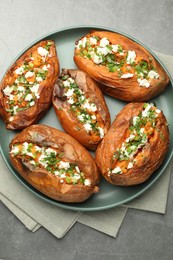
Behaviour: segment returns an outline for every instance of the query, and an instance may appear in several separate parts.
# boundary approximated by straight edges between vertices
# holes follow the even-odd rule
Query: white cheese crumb
[[[118,52],[118,45],[111,45],[112,47],[112,51],[114,52]]]
[[[100,42],[100,46],[103,47],[107,47],[105,46],[109,45],[109,40],[105,37],[101,39]]]
[[[84,120],[85,114],[81,114],[77,116],[80,121],[83,122]]]
[[[92,130],[92,128],[91,124],[87,123],[83,125],[85,126],[84,127],[87,133]]]
[[[34,92],[36,94],[37,93],[39,88],[39,84],[36,84],[31,87],[30,88],[31,92]]]
[[[128,51],[126,62],[128,64],[130,64],[134,62],[136,57],[136,55],[135,51]]]
[[[74,101],[72,97],[71,97],[67,100],[69,104],[74,104]]]
[[[71,167],[70,166],[69,162],[60,161],[59,166],[60,169],[64,169],[66,170]]]
[[[103,62],[103,58],[102,57],[95,54],[92,56],[92,58],[95,64],[101,64],[99,63]]]
[[[16,75],[17,74],[18,75],[22,75],[24,71],[24,70],[23,66],[20,67],[15,70]]]
[[[6,96],[10,96],[10,95],[13,90],[11,87],[7,86],[4,90],[3,88],[3,91]]]
[[[92,120],[96,120],[97,119],[96,115],[93,115],[91,116]]]
[[[89,179],[85,179],[84,184],[84,185],[89,186],[91,185],[91,181]]]
[[[133,167],[133,163],[131,162],[130,161],[127,167],[127,169],[131,169]]]
[[[12,149],[10,153],[15,154],[17,154],[19,152],[19,148],[17,146],[13,146],[15,147],[12,147]]]
[[[120,167],[119,166],[115,168],[112,170],[112,173],[117,174],[118,173],[122,173],[122,171]]]
[[[42,47],[38,47],[37,51],[38,49],[38,54],[42,56],[44,56],[48,55],[49,52],[44,48]]]
[[[57,155],[57,152],[51,148],[47,148],[45,151],[47,155],[51,155],[51,153],[55,153],[53,154]]]
[[[150,82],[146,79],[139,79],[137,80],[139,84],[139,86],[142,86],[147,88],[150,86]]]
[[[34,72],[28,71],[27,73],[26,71],[25,78],[29,78],[34,76]]]
[[[100,127],[98,127],[99,132],[100,134],[100,138],[103,138],[104,136],[104,129]]]
[[[152,79],[155,78],[157,78],[155,79],[159,78],[159,74],[156,72],[152,70],[150,72],[149,70],[148,77]]]
[[[65,94],[65,96],[70,97],[73,95],[74,89],[68,89],[68,90]]]
[[[26,101],[31,101],[33,97],[32,94],[27,94],[27,96],[25,98]]]
[[[90,37],[90,39],[89,40],[91,45],[96,45],[97,43],[97,39],[94,37]]]
[[[26,89],[22,86],[18,86],[18,91],[22,91],[21,92],[25,90]]]
[[[100,55],[104,55],[105,56],[110,52],[108,48],[104,47],[106,48],[102,47],[97,47],[97,53]]]
[[[134,76],[135,75],[131,73],[128,73],[124,74],[120,77],[123,78],[130,78]]]
[[[43,78],[39,76],[37,77],[36,78],[37,83],[38,82],[42,82],[43,80]]]
[[[85,48],[86,46],[86,44],[87,40],[85,36],[83,39],[79,40],[77,45],[76,46],[77,49],[80,49],[81,47]]]

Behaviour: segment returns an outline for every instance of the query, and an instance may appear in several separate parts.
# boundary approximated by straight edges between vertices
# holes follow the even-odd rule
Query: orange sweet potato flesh
[[[91,150],[95,150],[102,139],[98,135],[98,134],[93,131],[91,133],[87,133],[82,123],[78,119],[76,115],[70,110],[70,105],[62,96],[62,91],[58,81],[54,88],[53,97],[53,103],[56,114],[62,126],[66,132],[72,136],[88,149]],[[68,75],[74,79],[78,86],[84,93],[85,95],[89,97],[91,102],[95,103],[98,109],[97,110],[100,125],[104,130],[105,134],[107,132],[110,126],[110,116],[108,108],[105,101],[104,97],[97,84],[89,75],[84,72],[80,70],[72,69],[63,69],[63,75]]]
[[[100,179],[100,175],[97,167],[92,157],[88,151],[73,138],[67,134],[54,128],[44,125],[38,124],[27,127],[14,137],[10,144],[10,151],[14,144],[21,144],[25,142],[32,143],[44,147],[57,148],[69,162],[76,164],[82,171],[85,175],[85,177],[90,179],[92,185],[88,186],[81,184],[71,184],[61,183],[60,178],[49,172],[44,168],[38,167],[34,170],[29,167],[26,163],[24,164],[21,157],[13,156],[10,152],[10,160],[14,167],[25,180],[42,193],[58,201],[73,203],[85,201],[87,199],[94,193],[98,192],[99,188],[98,189],[97,185]]]
[[[141,111],[144,104],[143,102],[133,102],[128,104],[119,112],[111,126],[107,134],[96,150],[96,155],[95,159],[100,171],[106,180],[111,183],[115,185],[126,186],[136,185],[145,182],[160,166],[163,162],[166,154],[168,150],[169,142],[169,131],[166,119],[162,112],[159,113],[157,119],[157,123],[152,134],[152,138],[146,144],[142,150],[142,153],[139,153],[137,162],[132,168],[121,174],[110,173],[108,170],[115,167],[113,156],[117,148],[120,148],[126,137],[127,132],[130,126],[131,118],[138,115]],[[116,164],[118,167],[120,162],[122,168],[123,167],[123,163],[126,164],[126,161],[121,161]]]
[[[122,78],[118,75],[118,71],[114,72],[110,72],[108,68],[100,64],[96,64],[90,59],[84,57],[80,55],[80,49],[75,48],[74,57],[74,61],[78,67],[80,69],[86,72],[95,80],[99,83],[102,91],[107,94],[121,100],[130,102],[135,101],[145,101],[149,100],[162,93],[165,89],[169,83],[169,78],[167,74],[163,68],[153,56],[149,52],[149,51],[139,44],[129,38],[117,33],[105,31],[93,31],[85,36],[88,38],[94,36],[101,38],[107,38],[110,42],[110,43],[115,45],[120,44],[125,51],[128,52],[128,50],[135,51],[136,55],[136,61],[144,60],[148,63],[152,62],[152,65],[156,70],[159,75],[158,79],[155,78],[150,80],[151,82],[150,87],[141,87],[138,82],[136,73],[132,78]],[[121,69],[124,70],[125,66]],[[131,72],[134,73],[134,71]]]
[[[59,74],[59,63],[57,55],[54,41],[48,40],[46,41],[42,41],[38,43],[29,49],[17,60],[15,62],[8,70],[2,80],[0,84],[0,115],[6,124],[7,129],[17,130],[22,129],[28,126],[37,122],[47,111],[51,105],[53,88]],[[37,51],[38,47],[43,47],[47,44],[51,44],[49,51],[49,55],[46,59],[46,62],[49,66],[45,80],[39,82],[39,86],[38,93],[40,98],[35,100],[35,105],[32,106],[24,110],[20,111],[15,115],[11,116],[11,115],[7,110],[7,100],[3,92],[6,87],[14,84],[16,79],[18,75],[15,72],[15,70],[22,66],[32,57],[31,63],[32,63],[33,69],[38,68],[44,64],[40,56]],[[32,77],[28,80],[32,83],[34,81],[34,77]],[[24,106],[28,103],[24,101],[22,105]],[[16,106],[18,103],[16,100]]]

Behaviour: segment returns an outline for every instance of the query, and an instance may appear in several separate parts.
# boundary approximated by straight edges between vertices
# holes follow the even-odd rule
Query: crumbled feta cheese
[[[68,80],[64,81],[63,80],[63,84],[65,87],[69,87],[70,85],[70,81]]]
[[[45,65],[41,68],[46,71],[48,70],[48,69],[46,65]]]
[[[98,47],[97,48],[97,53],[100,55],[104,55],[105,56],[110,52],[108,48]]]
[[[114,52],[118,52],[118,45],[111,45],[112,47],[112,51]]]
[[[74,101],[72,97],[71,97],[67,100],[69,104],[74,104]]]
[[[11,152],[9,153],[16,154],[20,151],[19,150],[18,146],[13,146]]]
[[[118,173],[122,173],[122,171],[120,167],[119,166],[115,168],[112,170],[112,173],[117,174]]]
[[[130,78],[134,76],[135,75],[131,73],[128,73],[124,74],[120,77],[123,78]]]
[[[127,167],[127,169],[129,169],[133,168],[133,163],[131,162],[130,161]]]
[[[57,152],[51,148],[47,148],[45,151],[45,152],[47,155],[51,155],[51,153],[55,153],[53,154],[57,155]]]
[[[81,178],[80,174],[76,173],[75,173],[73,177],[77,180],[79,180]]]
[[[133,119],[133,124],[135,127],[136,124],[140,119],[138,116],[134,116]]]
[[[142,110],[142,117],[147,117],[148,116],[148,112],[154,105],[151,103],[150,105],[148,102],[147,106],[143,112]]]
[[[149,70],[148,77],[152,79],[155,78],[157,78],[155,79],[159,78],[159,74],[156,72],[152,70],[150,72]]]
[[[97,108],[95,104],[93,103],[90,104],[88,100],[85,100],[87,101],[83,104],[83,108],[88,109],[88,110],[93,112],[97,111]]]
[[[100,138],[103,138],[104,136],[104,129],[100,127],[98,127],[99,132],[100,136]]]
[[[13,89],[11,87],[7,86],[4,90],[3,88],[3,91],[6,96],[10,96],[11,92],[12,94]]]
[[[42,56],[44,56],[48,55],[49,52],[44,48],[42,47],[38,47],[37,51],[38,49],[38,54]]]
[[[18,75],[22,75],[24,71],[24,70],[23,66],[20,67],[15,70],[16,75],[17,74]]]
[[[91,45],[96,45],[97,43],[97,39],[94,37],[90,37],[90,39],[89,40]]]
[[[77,116],[80,121],[83,122],[84,120],[85,114],[81,114]]]
[[[134,62],[136,57],[136,55],[135,51],[128,51],[126,62],[128,64],[130,64]]]
[[[36,94],[37,93],[39,88],[39,84],[35,84],[31,87],[30,88],[31,92],[35,93]]]
[[[26,89],[22,86],[18,86],[18,91],[24,92],[23,91]]]
[[[36,79],[37,82],[42,82],[43,80],[43,78],[39,76],[37,76]]]
[[[61,173],[57,170],[53,173],[57,176],[61,175],[59,174]]]
[[[13,100],[14,99],[14,95],[10,94],[9,97],[10,100]]]
[[[109,45],[109,40],[105,37],[101,39],[100,42],[100,46],[103,47],[107,47],[105,46]]]
[[[13,111],[14,115],[16,115],[18,107],[18,105],[17,105],[13,107]]]
[[[68,89],[68,90],[65,94],[65,96],[70,97],[73,95],[74,89]]]
[[[91,124],[87,123],[83,125],[85,126],[84,127],[87,132],[87,133],[92,130],[92,128]]]
[[[96,120],[97,119],[96,115],[93,115],[91,116],[92,120]]]
[[[126,142],[128,142],[134,139],[135,137],[135,135],[131,134],[130,135],[126,140]]]
[[[92,58],[94,62],[94,63],[99,64],[102,62],[103,62],[103,58],[102,57],[95,54],[94,54]]]
[[[138,81],[140,87],[141,86],[148,88],[150,86],[150,82],[146,79],[140,79],[140,78],[136,81]]]
[[[69,162],[60,161],[59,166],[60,169],[64,169],[66,170],[71,167],[70,166]]]
[[[91,181],[89,179],[85,179],[84,184],[84,185],[89,186],[91,185]]]
[[[30,104],[30,106],[34,106],[35,105],[35,101],[31,101]]]
[[[157,109],[155,111],[157,114],[161,113],[161,110]]]
[[[34,76],[34,72],[28,71],[27,73],[26,71],[25,78],[29,78]]]
[[[68,80],[70,83],[74,83],[75,82],[73,78],[69,77]]]
[[[27,94],[27,96],[25,98],[26,101],[31,101],[33,98],[32,94]]]
[[[86,47],[87,38],[85,36],[83,39],[79,40],[77,46],[76,44],[77,49],[80,49],[81,47],[84,48]]]
[[[75,166],[75,168],[78,174],[79,172],[80,174],[80,170],[78,166]]]

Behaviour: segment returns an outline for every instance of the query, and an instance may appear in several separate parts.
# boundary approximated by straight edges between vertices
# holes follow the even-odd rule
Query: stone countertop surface
[[[58,0],[0,0],[0,75],[1,77],[9,65],[19,52],[36,39],[50,32],[66,27],[84,25],[96,25],[110,27],[128,34],[142,42],[153,50],[161,52],[165,54],[173,55],[173,0],[148,0],[144,1],[136,0],[90,0],[86,1],[76,0],[66,0],[62,1]],[[168,260],[172,259],[173,251],[173,179],[171,178],[166,215],[164,215],[137,210],[129,209],[116,239],[78,223],[69,231],[63,239],[59,240],[42,227],[35,233],[29,232],[12,213],[0,202],[0,259],[19,260],[57,259],[60,260],[79,260],[83,259],[88,260],[146,260]]]

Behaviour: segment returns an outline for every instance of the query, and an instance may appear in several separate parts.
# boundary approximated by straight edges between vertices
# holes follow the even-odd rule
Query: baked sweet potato
[[[169,143],[169,131],[166,119],[162,112],[157,107],[152,104],[140,102],[133,102],[128,104],[119,112],[105,137],[96,150],[96,162],[102,174],[107,181],[115,185],[126,186],[134,185],[145,182],[161,165],[167,152]]]
[[[26,128],[14,137],[10,144],[10,160],[15,168],[25,180],[38,190],[48,196],[56,200],[66,202],[81,202],[89,198],[91,195],[99,190],[96,184],[98,184],[100,177],[98,169],[92,157],[86,149],[73,138],[67,134],[56,129],[45,125],[37,124],[38,125],[33,125]]]
[[[83,145],[88,149],[95,150],[98,144],[102,139],[107,132],[110,126],[110,115],[103,95],[99,88],[93,79],[83,71],[74,69],[63,69],[60,77],[57,83],[54,88],[53,97],[53,103],[55,111],[60,122],[65,131],[79,141]]]
[[[115,32],[101,31],[93,31],[77,41],[74,54],[74,60],[78,68],[86,72],[95,80],[100,83],[100,87],[103,92],[118,99],[131,102],[132,101],[147,101],[158,95],[164,91],[169,82],[169,77],[157,60],[149,53],[149,51],[139,44],[129,38]]]
[[[5,75],[0,84],[0,115],[6,124],[7,129],[14,129],[12,130],[22,129],[32,124],[37,122],[45,113],[51,105],[53,89],[55,82],[59,75],[59,64],[56,51],[55,45],[53,41],[48,40],[46,41],[42,41],[37,44],[26,51],[8,70]]]

